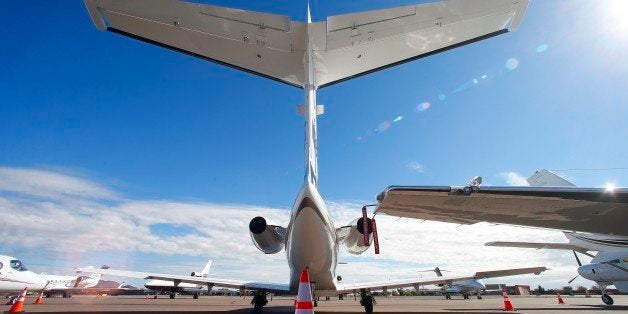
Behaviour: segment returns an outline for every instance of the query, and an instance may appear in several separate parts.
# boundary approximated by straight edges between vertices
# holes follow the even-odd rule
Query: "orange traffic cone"
[[[310,285],[309,276],[307,269],[303,269],[301,274],[299,286],[298,293],[295,304],[295,314],[313,314],[314,312],[313,307],[311,287]]]
[[[43,303],[43,290],[42,290],[36,299],[33,304],[39,304]]]
[[[559,304],[565,304],[565,303],[560,295],[561,294],[557,294],[558,305]]]
[[[502,289],[502,292],[504,300],[504,311],[515,311],[515,310],[511,301],[505,289]]]
[[[10,313],[16,313],[23,312],[23,303],[24,303],[27,292],[27,287],[26,289],[25,287],[23,291],[17,300],[8,311]]]

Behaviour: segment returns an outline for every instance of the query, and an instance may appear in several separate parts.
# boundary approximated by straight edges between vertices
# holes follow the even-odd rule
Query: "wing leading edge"
[[[285,284],[257,282],[233,280],[218,278],[204,277],[186,276],[132,271],[109,269],[98,269],[99,273],[106,275],[131,278],[146,279],[151,279],[171,281],[175,282],[175,284],[184,283],[203,285],[210,287],[217,286],[226,288],[239,289],[256,290],[272,292],[280,292],[285,293],[290,291],[289,285]],[[86,267],[84,268],[77,268],[77,271],[82,272],[92,272],[95,270],[91,267]]]
[[[628,230],[624,225],[628,218],[628,189],[620,188],[609,190],[598,188],[552,187],[500,187],[412,186],[392,186],[377,196],[379,202],[376,212],[395,216],[464,224],[471,224],[484,221],[488,222],[555,229],[620,235],[627,236]]]
[[[417,290],[419,286],[438,284],[446,284],[450,285],[455,282],[477,279],[482,279],[529,274],[533,274],[537,275],[546,270],[546,267],[531,267],[525,268],[475,272],[475,275],[465,276],[438,277],[433,279],[421,280],[414,279],[382,282],[364,283],[339,285],[338,289],[338,293],[348,293],[362,289],[380,290],[387,289],[391,289],[409,287],[413,287]]]

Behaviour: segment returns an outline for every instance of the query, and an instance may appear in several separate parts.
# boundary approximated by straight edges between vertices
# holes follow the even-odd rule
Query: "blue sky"
[[[282,209],[290,208],[303,178],[303,120],[294,107],[303,102],[302,90],[95,29],[81,1],[47,1],[43,2],[3,2],[0,6],[5,26],[0,31],[2,42],[0,70],[0,167],[11,170],[28,169],[61,175],[108,191],[107,196],[88,197],[92,205],[122,207],[120,203],[163,200],[187,204],[240,204]],[[533,1],[519,31],[319,90],[318,101],[326,106],[325,114],[319,118],[319,180],[321,193],[327,200],[355,204],[374,201],[374,195],[393,184],[423,185],[462,184],[479,174],[488,185],[514,184],[539,169],[572,169],[623,168],[618,170],[558,171],[579,186],[628,185],[627,118],[628,26],[616,14],[620,1]],[[331,15],[411,4],[417,1],[379,1],[358,2],[350,1],[312,1],[312,11],[315,22]],[[296,20],[305,20],[305,3],[290,1],[212,1],[211,4],[289,15]],[[162,222],[147,223],[148,234],[163,237],[193,234],[185,223],[170,228]],[[32,246],[3,242],[3,249],[31,256]],[[0,193],[6,201],[20,193],[19,202],[33,201],[14,189]],[[163,258],[161,252],[139,249],[137,254],[151,260]],[[197,257],[200,268],[205,258]]]

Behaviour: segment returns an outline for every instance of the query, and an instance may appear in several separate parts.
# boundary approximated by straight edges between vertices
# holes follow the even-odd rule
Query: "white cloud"
[[[406,166],[407,168],[416,173],[420,173],[419,174],[424,172],[425,168],[422,164],[416,161],[411,161],[406,164]]]
[[[498,174],[498,176],[505,180],[509,185],[514,186],[525,186],[529,185],[526,180],[526,178],[519,174],[515,172],[503,172]]]
[[[108,264],[121,268],[182,274],[201,268],[207,258],[214,259],[213,275],[227,278],[283,282],[288,280],[288,269],[283,252],[273,255],[264,255],[252,245],[248,232],[248,223],[253,217],[261,215],[278,224],[285,225],[290,217],[288,209],[249,205],[217,204],[206,202],[183,202],[167,200],[101,199],[116,193],[87,180],[56,173],[37,170],[1,168],[4,174],[10,173],[11,182],[21,183],[21,188],[7,187],[6,174],[0,180],[0,215],[11,218],[0,221],[0,247],[23,259],[49,256],[56,266],[42,266],[32,270],[52,272],[77,266]],[[338,274],[342,275],[345,283],[419,277],[417,270],[438,266],[454,271],[450,274],[468,274],[474,271],[535,266],[547,266],[553,269],[540,276],[525,276],[487,281],[493,283],[517,283],[558,287],[575,275],[576,267],[569,252],[483,247],[484,242],[500,240],[545,241],[566,242],[561,232],[499,225],[482,224],[459,226],[453,224],[405,219],[382,215],[377,217],[382,255],[375,255],[371,250],[360,257],[341,252],[340,260],[350,264],[338,266]],[[361,215],[362,202],[328,202],[329,209],[338,225],[346,224]],[[195,232],[181,235],[156,234],[150,230],[153,224],[169,224],[191,227]],[[34,193],[35,186],[41,186],[44,193]],[[585,285],[590,286],[590,282],[582,281]]]
[[[55,172],[37,169],[0,167],[0,190],[24,194],[32,196],[49,197],[54,198],[70,196],[80,198],[86,198],[109,199],[116,198],[116,194],[110,190],[99,185],[99,184],[75,177]]]

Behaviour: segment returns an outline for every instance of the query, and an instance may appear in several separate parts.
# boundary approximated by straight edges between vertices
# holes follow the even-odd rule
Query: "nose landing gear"
[[[268,302],[267,297],[267,293],[263,291],[256,291],[251,303],[254,307],[251,313],[254,314],[258,314],[262,313],[263,308]]]
[[[361,289],[360,292],[361,297],[360,304],[364,307],[365,313],[369,314],[373,313],[373,308],[376,303],[376,302],[371,292],[366,290],[367,289]]]

